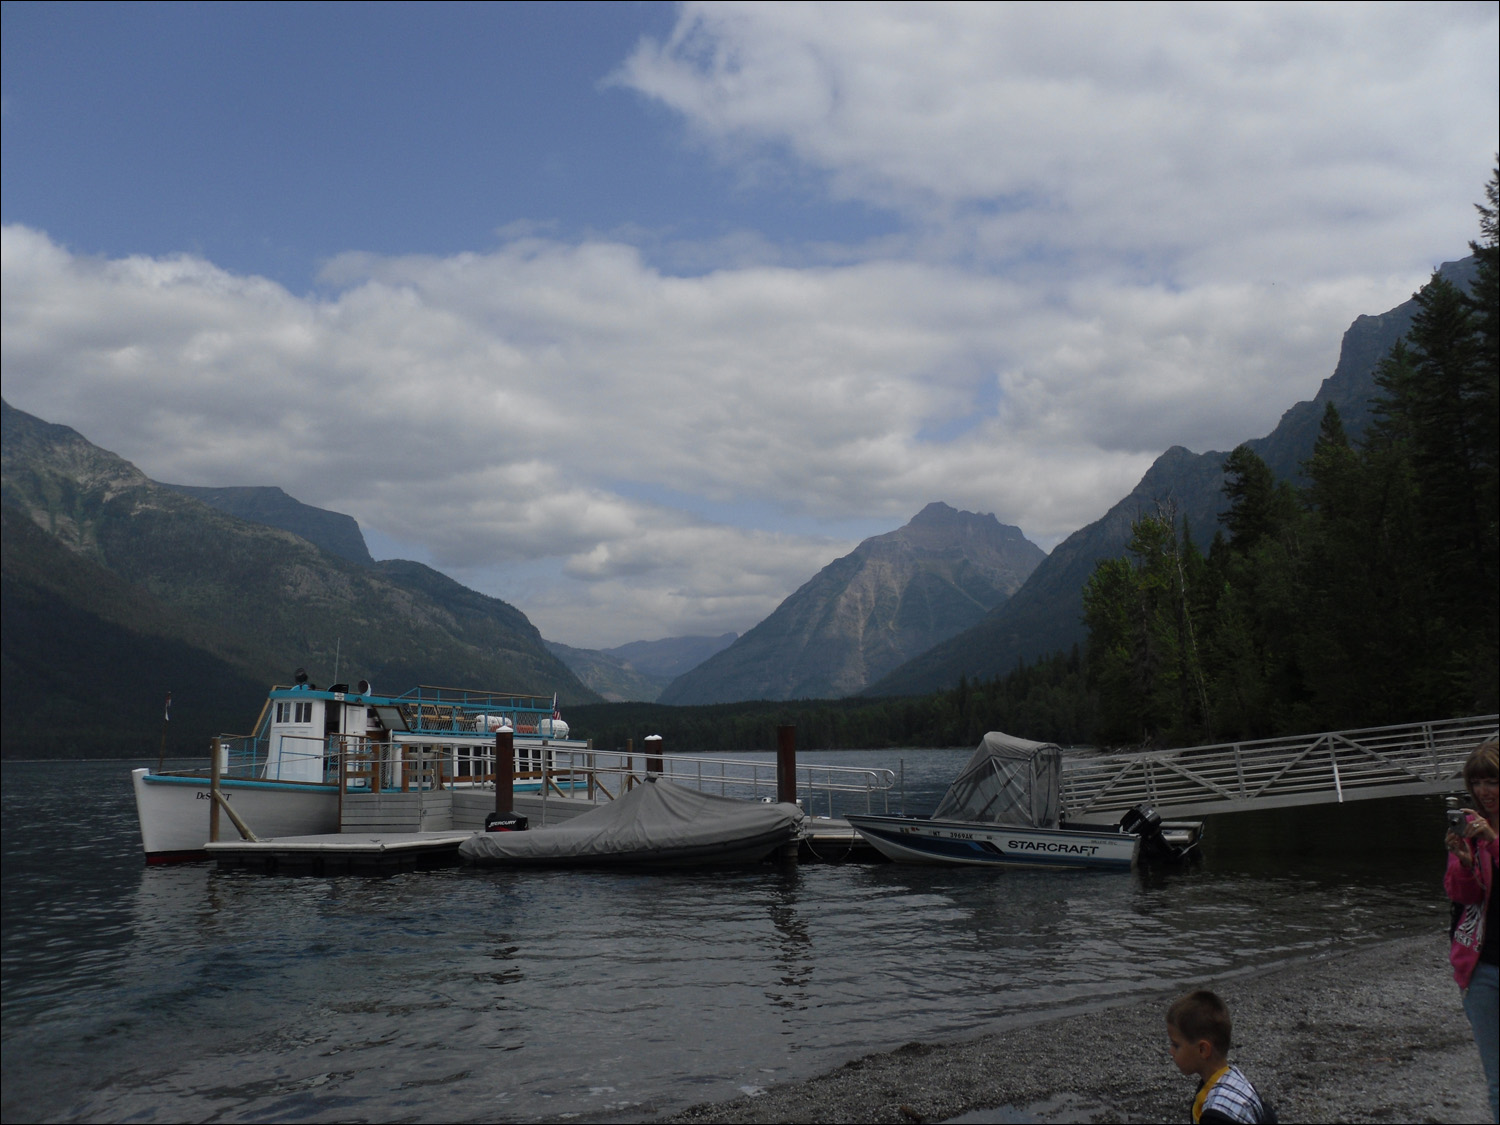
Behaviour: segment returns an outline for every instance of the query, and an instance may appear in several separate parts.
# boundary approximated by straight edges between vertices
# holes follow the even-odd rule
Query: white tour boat
[[[486,802],[477,791],[494,788],[496,733],[511,732],[515,751],[514,774],[516,791],[541,789],[543,769],[552,770],[556,753],[587,751],[591,743],[572,739],[553,698],[421,686],[396,697],[375,693],[366,681],[319,690],[299,671],[295,685],[273,687],[251,733],[214,739],[218,762],[191,770],[133,770],[132,775],[144,851],[150,864],[204,858],[217,805],[225,812],[224,830],[233,835],[241,825],[261,838],[339,833],[355,800],[387,797],[385,817],[394,801],[416,796],[414,828],[452,827],[454,794],[473,790],[481,818]],[[424,819],[438,810],[430,795],[447,796],[444,825]]]

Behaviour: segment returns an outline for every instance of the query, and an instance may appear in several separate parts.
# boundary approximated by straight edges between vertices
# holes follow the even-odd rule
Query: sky
[[[1464,256],[1499,143],[1496,4],[204,4],[5,3],[0,11],[1,384],[10,405],[75,429],[163,482],[270,486],[358,519],[377,557],[416,558],[522,609],[548,639],[584,647],[751,628],[823,566],[935,501],[996,516],[1047,549],[1106,512],[1168,446],[1223,450],[1263,434],[1332,372],[1347,324],[1403,302],[1442,262]]]

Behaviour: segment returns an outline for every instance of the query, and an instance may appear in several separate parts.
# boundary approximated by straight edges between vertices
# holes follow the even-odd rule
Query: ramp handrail
[[[701,791],[752,800],[777,798],[776,761],[758,761],[684,755],[658,755],[637,751],[632,754],[614,751],[574,751],[557,749],[552,755],[547,773],[588,775],[591,795],[596,787],[603,788],[607,800],[643,781],[648,773]],[[798,762],[796,769],[796,790],[806,812],[813,814],[816,805],[824,804],[830,817],[835,815],[835,794],[842,794],[856,801],[862,798],[865,812],[874,812],[877,799],[882,813],[889,811],[889,792],[896,786],[895,772],[884,768],[824,765]],[[599,781],[612,776],[618,779],[614,786],[600,786]]]
[[[1279,738],[1198,746],[1168,751],[1069,759],[1063,764],[1062,805],[1069,819],[1125,810],[1143,802],[1174,814],[1202,814],[1446,791],[1461,789],[1461,765],[1477,744],[1497,736],[1497,715],[1491,715]]]

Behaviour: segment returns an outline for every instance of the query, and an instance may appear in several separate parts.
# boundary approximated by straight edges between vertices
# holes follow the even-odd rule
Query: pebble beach
[[[666,1122],[968,1122],[1187,1122],[1194,1083],[1178,1074],[1167,1056],[1163,1013],[1172,999],[1191,988],[1210,987],[1224,997],[1234,1017],[1233,1060],[1274,1104],[1282,1122],[1485,1122],[1489,1112],[1479,1060],[1447,962],[1447,935],[1439,933],[1338,950],[1218,979],[1187,980],[1152,997],[1030,1020],[1015,1018],[976,1038],[950,1043],[910,1043],[891,1052],[867,1055],[809,1080],[772,1087],[759,1095],[699,1106],[662,1119]]]

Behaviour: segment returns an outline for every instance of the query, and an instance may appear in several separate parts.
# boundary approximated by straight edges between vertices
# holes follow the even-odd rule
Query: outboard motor
[[[525,831],[528,827],[528,817],[513,813],[490,812],[485,818],[484,827],[484,832],[496,832]]]
[[[1164,837],[1162,830],[1162,818],[1151,805],[1140,804],[1127,811],[1119,821],[1119,831],[1141,837],[1141,857],[1150,862],[1180,862],[1188,849],[1182,849],[1171,843]]]

